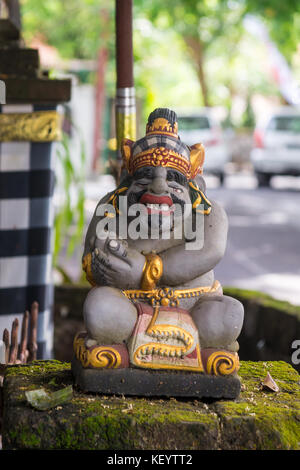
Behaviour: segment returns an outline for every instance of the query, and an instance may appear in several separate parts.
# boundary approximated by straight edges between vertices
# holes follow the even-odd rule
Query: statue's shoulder
[[[115,193],[115,190],[113,190],[106,194],[101,198],[97,204],[96,209],[99,205],[103,204],[106,204],[110,199],[113,194]]]
[[[211,209],[211,210],[207,217],[207,222],[209,223],[214,222],[214,226],[215,224],[222,225],[228,225],[228,219],[227,214],[223,205],[215,200],[210,199]]]
[[[96,216],[97,220],[99,220],[99,218],[103,218],[103,214],[101,213],[104,211],[98,210],[101,208],[102,204],[103,206],[110,203],[111,196],[113,195],[115,191],[111,191],[103,196],[99,201],[96,206],[94,211],[93,218],[93,220]]]

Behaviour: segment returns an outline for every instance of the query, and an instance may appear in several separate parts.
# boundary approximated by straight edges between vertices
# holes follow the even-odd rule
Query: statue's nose
[[[148,190],[156,194],[164,194],[168,193],[168,186],[165,178],[163,177],[155,177],[151,182],[148,187]]]

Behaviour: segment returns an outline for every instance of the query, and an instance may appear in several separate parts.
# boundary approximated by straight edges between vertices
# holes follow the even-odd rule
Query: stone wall
[[[300,372],[300,365],[292,362],[292,355],[295,350],[292,347],[292,343],[296,340],[300,340],[300,306],[296,306],[284,301],[279,301],[265,294],[255,291],[250,291],[233,288],[224,288],[224,294],[235,297],[243,303],[245,311],[244,325],[239,340],[240,348],[239,355],[242,360],[262,361],[275,360],[282,360],[288,362]]]

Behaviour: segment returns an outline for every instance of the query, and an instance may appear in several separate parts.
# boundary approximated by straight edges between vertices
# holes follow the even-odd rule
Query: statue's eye
[[[170,185],[169,186],[174,192],[179,193],[183,193],[183,190],[181,188]]]

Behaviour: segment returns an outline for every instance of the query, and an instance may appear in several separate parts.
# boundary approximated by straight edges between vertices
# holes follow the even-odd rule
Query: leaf
[[[44,388],[25,392],[26,399],[30,403],[33,408],[44,411],[50,409],[67,402],[72,400],[73,394],[73,390],[72,385],[69,386],[54,392],[46,392]]]
[[[262,385],[263,389],[264,389],[275,392],[279,392],[279,388],[278,386],[272,377],[269,372],[268,372],[266,377],[262,383]]]

